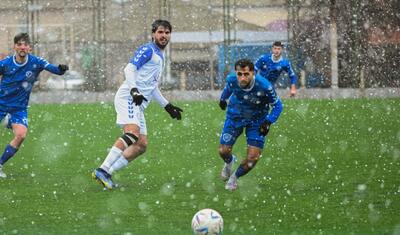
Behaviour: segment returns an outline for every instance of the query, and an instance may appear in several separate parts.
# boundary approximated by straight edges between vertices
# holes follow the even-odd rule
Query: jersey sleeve
[[[49,65],[51,64],[45,59],[40,57],[37,57],[37,62],[39,66],[41,69],[44,69]]]
[[[151,59],[153,53],[153,49],[149,46],[145,45],[136,50],[133,56],[129,62],[136,66],[137,70],[138,70],[146,63]]]
[[[152,93],[152,97],[158,102],[161,107],[165,107],[169,102],[168,101],[161,93],[161,92],[157,86],[153,91]]]
[[[293,85],[297,84],[297,80],[298,80],[296,75],[293,69],[292,68],[291,64],[288,60],[287,67],[287,71],[292,85],[295,84]]]
[[[128,63],[124,69],[125,80],[126,80],[128,84],[130,89],[134,87],[136,87],[137,71],[137,70],[136,66],[131,63]]]
[[[268,115],[267,114],[266,120],[272,123],[276,122],[280,115],[283,109],[283,105],[282,102],[276,92],[272,86],[273,85],[269,85],[267,90],[268,102],[270,107],[272,107],[272,109]]]
[[[43,70],[43,69],[49,72],[54,74],[61,75],[63,74],[58,67],[59,66],[53,65],[55,64],[50,64],[46,59],[39,57],[38,58],[38,64],[40,69]]]
[[[232,88],[231,90],[232,83],[229,81],[231,80],[229,76],[228,75],[227,81],[222,93],[221,92],[220,100],[226,100],[230,98],[228,97],[230,97],[232,93]]]

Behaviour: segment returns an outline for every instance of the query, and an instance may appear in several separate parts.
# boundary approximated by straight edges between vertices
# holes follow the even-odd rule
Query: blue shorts
[[[4,118],[8,115],[9,115],[9,120],[7,124],[7,128],[12,128],[12,124],[19,124],[23,125],[28,128],[28,121],[27,114],[27,110],[18,111],[6,112],[0,110],[0,119],[2,122]]]
[[[226,119],[224,125],[223,129],[221,134],[220,143],[221,144],[229,146],[233,146],[237,139],[242,133],[245,128],[245,130],[247,145],[257,147],[263,149],[265,141],[265,136],[260,135],[259,130],[260,125],[263,120],[235,121],[231,119]]]

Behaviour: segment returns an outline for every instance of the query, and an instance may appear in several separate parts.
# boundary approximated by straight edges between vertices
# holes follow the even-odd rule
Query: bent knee
[[[138,142],[137,145],[138,143],[137,147],[138,145],[138,149],[141,155],[142,154],[145,152],[146,152],[147,148],[147,142]]]
[[[220,156],[224,156],[232,154],[231,153],[231,148],[224,146],[220,146],[219,148],[219,152]]]
[[[250,170],[250,169],[254,168],[258,161],[258,159],[252,159],[246,158],[248,159],[244,159],[241,163],[241,164],[246,170]]]
[[[16,132],[15,135],[15,139],[16,139],[22,142],[26,137],[27,136],[27,132],[21,131],[23,132]]]

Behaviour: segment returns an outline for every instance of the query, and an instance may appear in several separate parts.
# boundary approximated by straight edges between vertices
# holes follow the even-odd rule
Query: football
[[[203,235],[207,234],[208,235],[221,235],[223,230],[223,219],[221,215],[216,211],[212,209],[202,209],[195,214],[192,220],[192,229],[194,233],[194,234]]]

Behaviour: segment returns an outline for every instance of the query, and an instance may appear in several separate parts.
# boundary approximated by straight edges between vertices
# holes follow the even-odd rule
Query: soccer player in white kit
[[[164,98],[158,87],[158,83],[165,65],[164,50],[170,40],[172,29],[171,24],[165,20],[157,20],[152,23],[152,42],[141,45],[135,52],[133,57],[124,69],[125,80],[115,95],[115,99],[114,103],[117,114],[117,118],[116,123],[122,127],[124,134],[116,140],[106,158],[99,168],[93,171],[92,176],[95,179],[108,189],[112,189],[115,185],[111,179],[113,173],[125,167],[133,160],[146,151],[147,143],[147,132],[144,111],[152,99],[155,99],[170,115],[174,119],[180,120],[182,109],[173,105]]]

